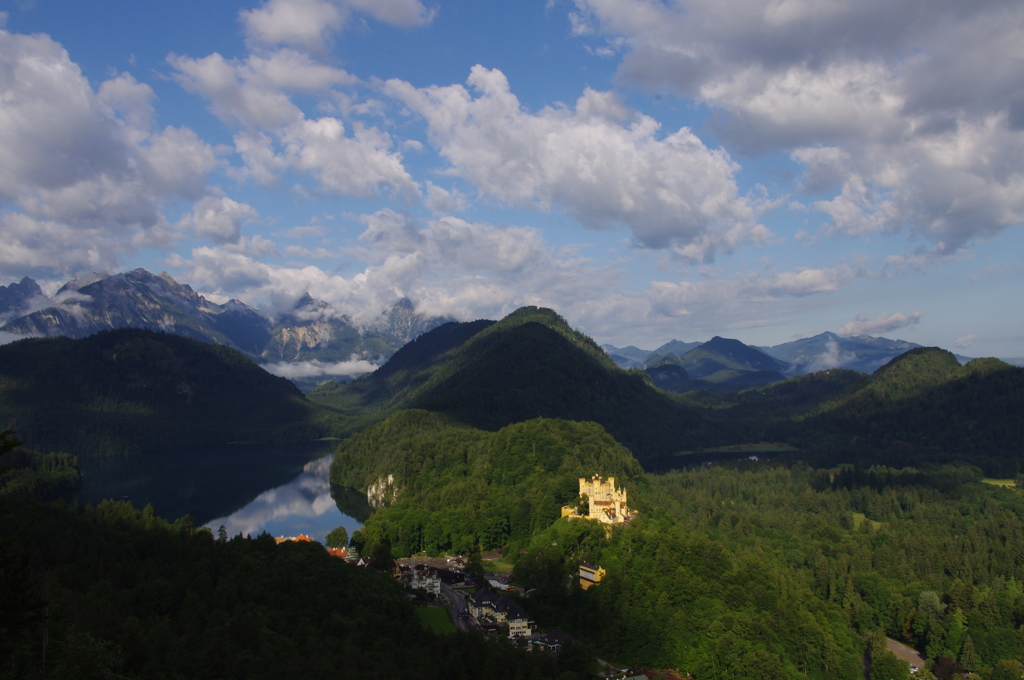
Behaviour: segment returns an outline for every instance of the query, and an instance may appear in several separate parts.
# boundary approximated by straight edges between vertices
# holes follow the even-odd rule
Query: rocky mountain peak
[[[21,281],[7,286],[0,286],[0,314],[15,313],[26,308],[30,300],[37,297],[45,297],[37,282],[26,275]]]

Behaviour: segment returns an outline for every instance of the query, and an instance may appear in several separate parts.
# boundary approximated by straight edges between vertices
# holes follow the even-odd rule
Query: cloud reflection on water
[[[318,541],[323,542],[327,533],[337,526],[345,526],[350,534],[362,525],[357,520],[341,513],[331,495],[328,474],[333,454],[306,464],[298,476],[288,484],[265,491],[250,503],[228,516],[215,519],[206,524],[215,534],[220,526],[224,525],[230,537],[240,534],[255,536],[264,531],[276,536],[292,536],[303,533]]]

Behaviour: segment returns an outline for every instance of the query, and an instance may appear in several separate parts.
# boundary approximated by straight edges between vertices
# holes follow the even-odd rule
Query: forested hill
[[[827,467],[840,463],[879,464],[899,467],[962,462],[980,467],[990,476],[1011,477],[1020,472],[1024,422],[1024,370],[995,359],[975,359],[962,367],[952,354],[938,348],[916,348],[894,359],[868,376],[839,368],[801,376],[771,386],[721,398],[706,414],[716,434],[715,444],[721,445],[768,439],[792,444],[812,463]]]
[[[540,418],[504,427],[496,432],[487,432],[452,421],[448,417],[420,410],[405,410],[342,443],[331,467],[331,483],[371,490],[375,504],[381,506],[367,523],[366,540],[371,544],[387,542],[397,554],[468,552],[478,544],[487,549],[506,545],[510,555],[528,544],[533,534],[546,528],[560,516],[560,507],[578,498],[578,477],[596,474],[615,477],[618,484],[629,484],[634,490],[644,475],[636,459],[597,424]]]
[[[648,378],[640,371],[623,371],[588,337],[570,328],[560,316],[548,309],[525,306],[496,323],[449,324],[424,334],[414,344],[415,349],[404,348],[392,358],[401,368],[391,369],[390,362],[373,374],[346,385],[337,384],[311,392],[311,400],[351,408],[355,412],[375,412],[378,419],[403,408],[417,408],[444,414],[466,424],[492,431],[513,423],[541,417],[600,423],[619,443],[629,448],[643,465],[692,445],[698,435],[701,419],[696,410],[677,402],[651,386]]]
[[[331,425],[331,413],[307,401],[290,381],[271,375],[236,350],[179,336],[137,329],[106,330],[84,339],[54,338],[31,338],[0,346],[0,429],[13,428],[27,445],[41,451],[62,451],[84,457],[110,456],[229,442],[266,442],[307,440],[326,436]]]
[[[918,348],[898,357],[879,369],[855,391],[823,405],[823,412],[803,422],[792,443],[836,457],[854,458],[864,464],[883,464],[897,467],[956,462],[979,466],[990,476],[1002,477],[1013,476],[1021,471],[1024,434],[1024,370],[995,359],[976,359],[963,366],[949,352],[936,348]]]

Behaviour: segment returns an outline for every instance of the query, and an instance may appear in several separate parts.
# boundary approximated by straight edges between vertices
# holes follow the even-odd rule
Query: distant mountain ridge
[[[163,331],[240,350],[259,362],[299,362],[303,361],[342,362],[356,358],[372,360],[388,356],[422,332],[452,319],[418,315],[409,299],[400,300],[368,328],[361,329],[326,302],[312,298],[307,292],[292,309],[274,322],[242,302],[233,299],[222,305],[210,301],[185,284],[180,284],[164,272],[157,276],[142,268],[110,276],[96,274],[68,282],[49,300],[34,281],[26,276],[21,282],[0,289],[0,320],[6,320],[0,331],[25,336],[84,338],[102,330],[121,328],[141,328]]]
[[[866,335],[842,336],[832,332],[827,332],[808,338],[804,338],[774,346],[752,346],[733,340],[717,337],[706,343],[689,343],[673,340],[652,351],[630,346],[623,349],[608,344],[601,346],[620,367],[652,369],[664,365],[672,354],[676,364],[685,369],[689,382],[681,382],[678,376],[666,382],[667,374],[661,370],[655,384],[672,384],[671,391],[707,390],[718,393],[725,393],[757,384],[764,385],[796,375],[802,375],[828,369],[843,368],[870,374],[896,357],[920,346],[916,343]],[[956,354],[956,358],[963,365],[972,358]],[[755,351],[774,360],[775,365],[750,351]]]
[[[26,276],[19,282],[4,286],[0,286],[0,320],[14,315],[25,310],[33,299],[45,297],[42,290],[34,280]]]
[[[772,385],[718,397],[706,413],[713,448],[765,441],[786,442],[802,452],[815,465],[825,467],[843,463],[896,467],[970,463],[979,467],[990,477],[1013,477],[1020,469],[1020,443],[1024,435],[1024,370],[992,358],[972,360],[963,366],[952,352],[935,347],[918,347],[903,353],[869,375],[848,369],[828,369],[800,375]]]

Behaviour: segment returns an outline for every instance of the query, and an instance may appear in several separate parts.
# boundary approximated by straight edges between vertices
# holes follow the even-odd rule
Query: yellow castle
[[[583,477],[579,478],[579,490],[580,496],[586,495],[589,503],[587,519],[593,519],[608,524],[623,524],[637,514],[627,507],[627,494],[625,488],[615,488],[615,477],[610,477],[606,480],[599,475],[595,475],[589,479]],[[562,516],[572,519],[583,518],[574,507],[567,506],[562,508]]]

